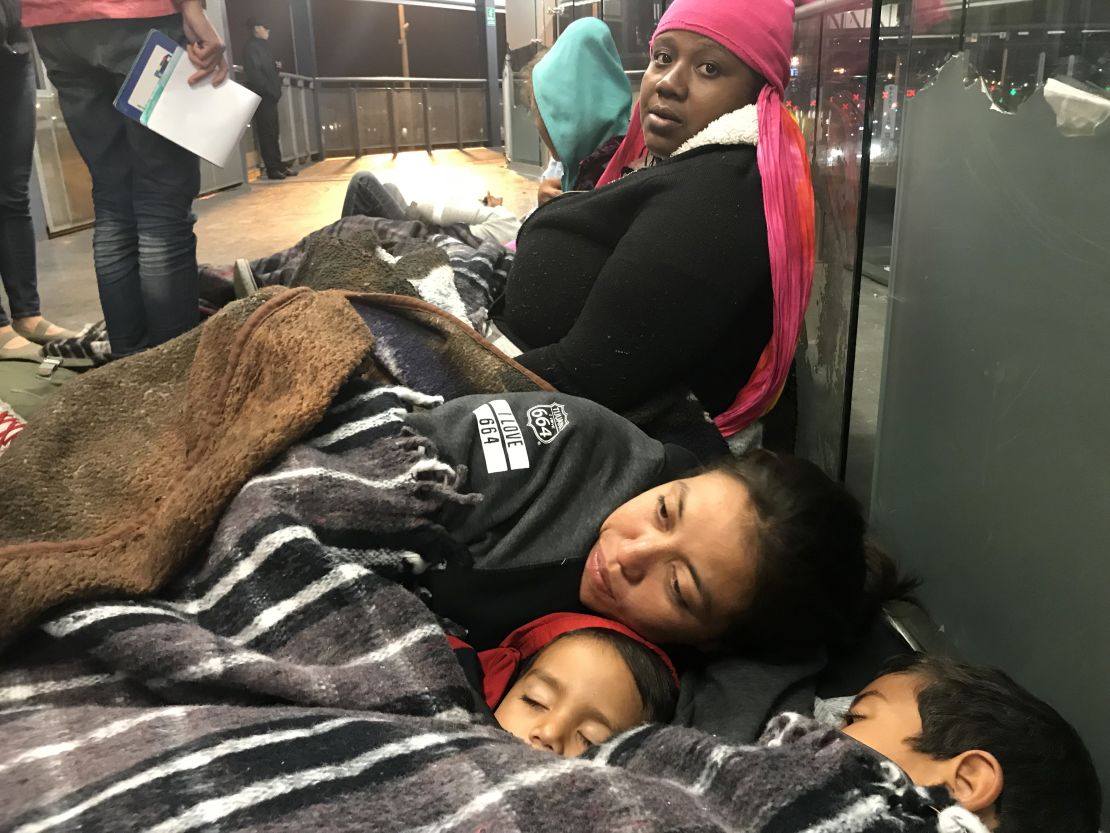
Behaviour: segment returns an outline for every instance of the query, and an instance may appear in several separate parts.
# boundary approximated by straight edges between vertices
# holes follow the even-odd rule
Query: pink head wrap
[[[728,49],[767,81],[759,96],[757,159],[762,184],[773,294],[773,324],[771,338],[750,378],[738,393],[732,405],[713,420],[722,434],[727,437],[741,430],[767,412],[775,404],[788,375],[811,291],[814,259],[814,204],[808,157],[800,128],[781,101],[789,71],[795,6],[791,0],[674,0],[662,17],[652,39],[670,30],[690,31],[708,37]],[[623,169],[646,152],[638,104],[634,107],[627,135],[597,184],[601,186],[619,178]]]

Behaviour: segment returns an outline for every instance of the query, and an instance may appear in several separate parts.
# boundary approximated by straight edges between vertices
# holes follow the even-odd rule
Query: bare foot
[[[4,347],[12,349],[19,349],[32,343],[23,337],[15,333],[14,328],[10,325],[0,327],[0,339],[10,334],[14,334],[14,337],[4,342]]]

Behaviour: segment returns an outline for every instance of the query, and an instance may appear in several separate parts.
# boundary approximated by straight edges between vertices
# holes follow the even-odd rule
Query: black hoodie
[[[412,414],[407,421],[416,431],[432,440],[442,461],[466,466],[465,491],[482,495],[476,504],[452,507],[443,521],[453,538],[466,546],[472,562],[426,573],[421,580],[432,596],[431,608],[466,629],[466,640],[478,650],[496,646],[509,632],[529,621],[552,612],[583,610],[578,600],[578,586],[584,563],[605,518],[625,501],[660,484],[689,474],[700,462],[686,450],[653,440],[625,419],[594,402],[558,393],[537,392],[462,397],[427,412]]]

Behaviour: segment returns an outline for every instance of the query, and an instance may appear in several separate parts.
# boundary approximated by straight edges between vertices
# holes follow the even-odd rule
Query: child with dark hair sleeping
[[[1060,714],[996,669],[966,664],[940,656],[910,655],[891,661],[881,675],[854,698],[841,731],[895,764],[918,786],[942,786],[952,799],[978,816],[988,830],[1006,833],[1095,833],[1099,828],[1102,789],[1092,759],[1078,733]]]
[[[665,652],[617,622],[586,614],[555,613],[538,619],[515,630],[496,648],[476,653],[463,641],[451,637],[451,643],[467,675],[501,727],[529,745],[565,756],[575,756],[623,731],[648,722],[669,722],[673,716],[679,688],[677,673]]]
[[[1007,833],[1097,833],[1101,809],[1101,787],[1090,754],[1075,729],[1049,705],[1033,696],[1001,671],[935,656],[911,655],[891,660],[878,678],[855,697],[841,731],[895,765],[917,786],[942,788],[952,800],[977,816],[986,830]],[[591,616],[552,614],[518,629],[497,648],[476,655],[483,694],[500,727],[534,747],[573,757],[619,733],[648,722],[667,722],[674,710],[678,687],[672,664],[663,651],[617,623]],[[456,641],[456,652],[467,666],[466,646]]]

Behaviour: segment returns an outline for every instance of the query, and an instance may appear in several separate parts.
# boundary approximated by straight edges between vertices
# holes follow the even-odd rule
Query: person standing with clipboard
[[[208,19],[201,0],[23,0],[23,24],[30,29],[58,96],[67,128],[92,177],[95,223],[93,250],[99,293],[113,356],[128,355],[168,341],[197,325],[199,289],[192,204],[201,183],[197,156],[122,114],[114,105],[115,98],[152,28],[185,46],[195,70],[188,83],[221,85],[228,75],[224,43]]]

